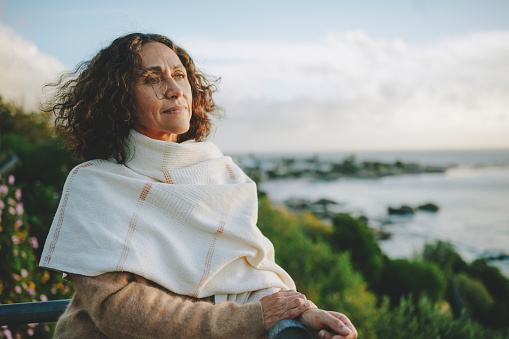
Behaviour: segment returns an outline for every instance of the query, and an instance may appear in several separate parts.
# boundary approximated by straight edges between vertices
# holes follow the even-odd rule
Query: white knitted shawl
[[[273,246],[257,227],[257,205],[256,186],[228,156],[224,156],[213,143],[188,141],[180,144],[154,140],[132,131],[129,141],[134,152],[125,166],[110,160],[92,160],[75,167],[68,176],[57,212],[49,233],[40,262],[41,266],[64,272],[92,276],[114,271],[127,271],[143,276],[178,294],[200,298],[215,295],[217,301],[232,300],[243,303],[247,301],[248,292],[266,289],[296,289],[291,277],[275,263]]]

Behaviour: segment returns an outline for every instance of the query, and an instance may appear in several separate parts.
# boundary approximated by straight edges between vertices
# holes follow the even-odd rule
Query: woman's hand
[[[343,314],[331,311],[325,311],[314,308],[315,309],[306,310],[301,316],[299,320],[304,326],[318,335],[318,338],[333,339],[357,339],[357,331],[349,319]]]
[[[279,321],[283,319],[294,319],[310,308],[316,307],[313,303],[307,300],[306,296],[298,292],[290,290],[280,291],[268,296],[263,297],[260,301],[262,303],[263,315],[267,332]]]

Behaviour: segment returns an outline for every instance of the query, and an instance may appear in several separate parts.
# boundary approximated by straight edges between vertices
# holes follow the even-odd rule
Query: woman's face
[[[189,130],[192,113],[192,91],[187,77],[187,73],[176,53],[164,44],[154,42],[144,45],[141,50],[142,69],[137,71],[139,76],[134,85],[135,112],[138,122],[135,127],[136,131],[153,139],[176,142],[178,134],[183,134]]]

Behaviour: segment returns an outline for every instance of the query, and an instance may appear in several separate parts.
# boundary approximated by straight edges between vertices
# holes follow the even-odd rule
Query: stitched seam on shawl
[[[134,233],[139,218],[141,207],[142,209],[143,205],[152,186],[153,183],[147,182],[142,191],[139,198],[134,212],[131,220],[124,244],[122,255],[116,268],[117,271],[122,271],[123,269],[129,253],[132,240]]]
[[[218,240],[220,235],[223,233],[234,202],[237,198],[239,189],[237,188],[233,193],[222,216],[217,230],[214,235],[209,248],[202,277],[198,286],[193,296],[197,297],[200,291],[208,278],[210,274],[210,270],[215,249],[215,246]]]
[[[64,218],[64,214],[67,203],[69,196],[71,185],[73,181],[79,170],[79,169],[88,167],[94,165],[93,163],[87,163],[82,165],[75,168],[70,177],[65,193],[64,198],[58,219],[58,224],[57,224],[49,250],[45,258],[42,266],[46,266],[50,263],[52,255],[54,251],[59,238],[60,231],[62,227]]]
[[[234,182],[236,179],[236,177],[229,163],[228,164],[227,162],[226,167],[230,175],[230,177]]]
[[[170,184],[174,184],[174,183],[170,174],[168,170],[166,170],[167,166],[169,162],[170,156],[170,145],[167,145],[165,150],[161,169],[165,178],[166,182]]]

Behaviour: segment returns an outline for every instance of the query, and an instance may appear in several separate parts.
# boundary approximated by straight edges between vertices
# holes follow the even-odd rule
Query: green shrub
[[[483,338],[498,339],[507,338],[502,333],[484,328],[478,324],[469,321],[462,317],[455,319],[447,312],[440,309],[439,305],[430,301],[427,297],[422,297],[415,301],[410,297],[401,299],[397,307],[390,308],[388,299],[384,299],[380,308],[380,315],[375,322],[376,336],[381,339],[389,338],[394,339],[406,339],[410,338],[415,339],[474,339]]]
[[[462,297],[468,312],[473,319],[483,324],[490,323],[491,319],[490,318],[493,307],[495,306],[493,298],[488,290],[481,280],[472,277],[463,272],[454,277],[460,296]]]
[[[481,281],[488,290],[495,301],[492,312],[490,310],[490,315],[485,323],[494,327],[509,327],[509,279],[504,276],[497,267],[490,266],[486,260],[482,259],[479,259],[471,263],[466,272],[473,277]]]
[[[442,300],[447,284],[447,280],[444,274],[436,264],[422,261],[411,261],[404,259],[398,259],[396,260],[388,261],[385,267],[381,281],[377,286],[377,292],[381,295],[388,295],[394,306],[402,297],[409,295],[413,295],[417,298],[427,296],[433,303]]]
[[[268,199],[260,199],[258,225],[262,231],[272,242],[275,248],[276,260],[293,278],[299,291],[303,293],[321,308],[345,313],[354,323],[363,337],[374,338],[373,326],[375,313],[376,299],[374,295],[367,290],[366,284],[361,274],[354,270],[348,253],[335,252],[327,242],[313,239],[308,233],[315,231],[323,234],[330,233],[330,227],[322,223],[316,218],[308,214],[291,214],[284,210],[274,209]]]
[[[384,266],[384,260],[382,252],[372,231],[363,223],[347,214],[337,214],[333,221],[333,232],[331,236],[327,238],[334,249],[338,251],[349,251],[354,267],[361,272],[370,286],[374,286],[380,279]]]
[[[436,263],[446,274],[449,278],[453,274],[463,271],[467,270],[467,265],[460,255],[455,251],[450,243],[441,241],[438,241],[434,244],[426,244],[423,251],[423,260]]]

